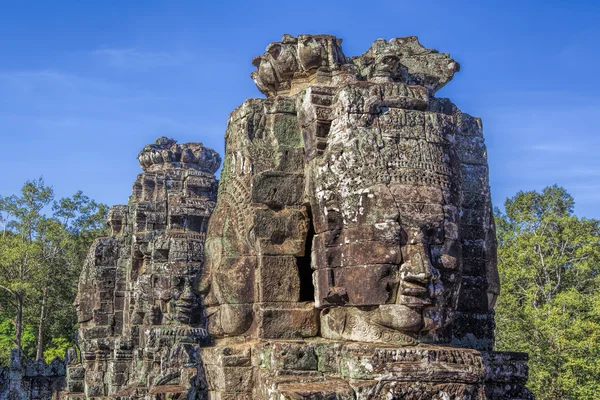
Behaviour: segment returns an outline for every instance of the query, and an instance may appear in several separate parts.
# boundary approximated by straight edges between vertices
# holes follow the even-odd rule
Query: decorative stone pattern
[[[301,341],[264,341],[241,344],[232,344],[203,349],[203,360],[209,385],[214,391],[210,393],[210,398],[275,399],[350,399],[354,400],[395,399],[487,399],[532,398],[523,388],[527,375],[526,360],[521,353],[504,353],[482,352],[470,349],[431,346],[423,347],[402,347],[364,343],[343,342],[316,339]]]
[[[215,206],[217,183],[214,175],[221,162],[219,155],[199,143],[178,144],[172,139],[161,137],[141,151],[138,158],[144,172],[135,181],[129,204],[111,207],[108,216],[108,224],[111,230],[110,237],[97,239],[91,248],[79,282],[78,296],[75,302],[78,311],[81,363],[69,364],[67,393],[70,397],[175,398],[185,397],[202,398],[195,392],[203,390],[203,376],[198,375],[198,354],[200,346],[210,343],[201,300],[196,290],[204,261],[204,244],[209,218]]]
[[[362,56],[350,58],[342,54],[341,39],[327,35],[284,36],[280,42],[270,44],[264,54],[255,58],[252,77],[266,99],[249,99],[231,114],[226,134],[226,151],[217,205],[208,227],[205,268],[198,291],[204,296],[209,333],[216,339],[216,346],[200,349],[210,399],[438,399],[532,398],[526,387],[526,354],[493,352],[494,304],[499,293],[494,222],[490,198],[487,161],[480,120],[464,113],[448,100],[435,98],[435,92],[451,80],[459,65],[447,55],[422,47],[415,37],[379,40]]]
[[[58,397],[65,387],[65,380],[66,370],[64,361],[56,358],[49,364],[45,363],[43,360],[35,361],[28,360],[19,349],[11,349],[9,366],[0,369],[0,400],[47,400]]]

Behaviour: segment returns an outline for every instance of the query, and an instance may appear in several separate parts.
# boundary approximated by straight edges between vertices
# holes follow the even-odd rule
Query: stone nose
[[[435,271],[430,259],[429,252],[425,244],[421,242],[416,243],[411,245],[407,252],[407,260],[401,265],[401,273],[404,280],[421,284],[428,284],[435,275]]]

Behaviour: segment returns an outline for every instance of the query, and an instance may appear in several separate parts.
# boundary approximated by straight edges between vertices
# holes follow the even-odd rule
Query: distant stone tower
[[[209,342],[201,301],[195,289],[203,266],[204,243],[209,217],[215,207],[217,184],[214,174],[221,162],[219,155],[199,143],[178,144],[173,140],[161,136],[154,144],[146,146],[138,156],[143,171],[134,183],[129,205],[114,206],[109,210],[108,223],[112,233],[109,237],[97,239],[91,248],[80,278],[76,304],[80,326],[78,339],[81,357],[81,363],[72,361],[68,368],[68,392],[70,397],[177,398],[202,398],[204,379],[198,373],[198,355],[200,346]]]

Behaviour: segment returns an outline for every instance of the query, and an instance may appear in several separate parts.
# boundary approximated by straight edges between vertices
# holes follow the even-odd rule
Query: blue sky
[[[465,1],[282,1],[72,1],[0,1],[0,133],[2,140],[0,163],[0,195],[15,194],[26,180],[42,175],[60,197],[82,190],[90,197],[109,204],[125,203],[139,168],[136,157],[141,148],[163,134],[181,142],[200,141],[223,154],[223,140],[228,114],[248,97],[262,97],[249,77],[252,57],[262,53],[268,43],[279,40],[283,33],[329,33],[343,38],[346,55],[361,55],[375,39],[417,35],[424,46],[450,53],[461,65],[461,71],[437,96],[450,98],[464,111],[483,118],[490,165],[491,185],[495,206],[520,190],[538,190],[555,183],[564,186],[575,198],[578,215],[600,219],[600,129],[597,124],[600,117],[600,2],[591,0]]]

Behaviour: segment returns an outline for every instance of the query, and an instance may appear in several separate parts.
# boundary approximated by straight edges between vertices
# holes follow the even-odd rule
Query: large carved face
[[[80,284],[80,290],[77,295],[73,303],[76,310],[78,323],[83,324],[89,321],[93,318],[93,300],[89,293],[92,293],[93,287],[90,285],[84,285]]]
[[[125,231],[127,222],[128,206],[114,206],[109,209],[107,217],[107,224],[110,230],[110,236],[115,237],[122,235]]]
[[[99,284],[104,283],[109,287],[114,283],[115,277],[111,273],[111,266],[116,263],[116,248],[115,244],[111,238],[100,238],[95,240],[89,250],[83,266],[82,271],[78,285],[78,291],[73,303],[76,310],[78,322],[83,325],[91,321],[98,315],[94,312],[101,306]],[[95,320],[95,323],[102,324],[102,321]]]
[[[402,184],[390,186],[390,190],[397,205],[399,214],[401,262],[398,272],[398,288],[394,302],[381,306],[381,324],[402,331],[427,333],[441,329],[448,325],[453,320],[460,284],[461,262],[461,250],[458,238],[458,218],[456,205],[448,201],[453,197],[450,191],[442,188],[419,185]]]
[[[324,308],[331,306],[354,307],[368,315],[359,317],[376,329],[389,329],[415,336],[434,334],[451,323],[455,314],[462,268],[458,210],[460,173],[452,143],[452,130],[447,128],[445,118],[417,111],[394,109],[375,117],[349,116],[333,122],[328,147],[315,174],[316,202],[313,207],[317,236],[315,241],[313,262],[316,270],[317,307]]]

